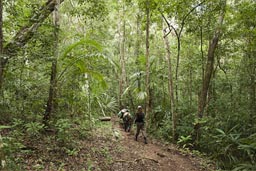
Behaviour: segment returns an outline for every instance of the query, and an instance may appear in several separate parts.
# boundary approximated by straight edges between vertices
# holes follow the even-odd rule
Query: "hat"
[[[139,106],[136,108],[141,109],[142,109],[142,106]]]

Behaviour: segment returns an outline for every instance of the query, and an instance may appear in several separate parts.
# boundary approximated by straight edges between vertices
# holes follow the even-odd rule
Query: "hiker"
[[[123,109],[120,111],[119,110],[118,117],[122,119],[124,114],[124,113],[129,111],[129,110],[125,108]]]
[[[128,112],[130,111],[126,112],[125,112],[123,116],[123,118],[124,128],[125,132],[130,132],[133,119],[132,120],[132,115]]]
[[[147,142],[146,133],[144,129],[145,121],[145,114],[143,113],[142,106],[138,106],[137,111],[137,113],[135,115],[135,123],[137,127],[136,135],[135,136],[135,140],[138,141],[138,136],[140,132],[141,132],[144,138],[144,143],[147,144]]]
[[[124,114],[125,113],[130,111],[126,108],[124,108],[120,110],[118,114],[117,114],[120,119],[119,122],[120,127],[123,128],[124,128],[123,116]]]

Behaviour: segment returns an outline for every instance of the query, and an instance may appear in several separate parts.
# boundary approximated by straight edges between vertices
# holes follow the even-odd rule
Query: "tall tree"
[[[169,29],[169,33],[168,31],[164,36],[164,37],[169,35],[172,31],[174,31],[177,41],[177,56],[176,60],[175,77],[175,81],[176,79],[175,86],[175,98],[176,102],[175,102],[177,106],[176,107],[176,113],[178,112],[178,108],[179,96],[178,92],[179,76],[180,57],[181,51],[181,36],[183,32],[184,28],[188,18],[194,10],[198,8],[198,7],[204,3],[205,3],[205,0],[203,0],[203,1],[194,6],[188,12],[183,15],[182,16],[180,20],[181,20],[181,24],[180,24],[179,28],[175,28],[174,23],[169,22],[162,12],[160,11],[161,14]]]
[[[119,26],[120,49],[120,63],[121,71],[119,79],[119,107],[122,107],[124,105],[122,99],[122,94],[123,94],[125,89],[127,85],[126,80],[127,78],[126,73],[125,56],[125,38],[126,34],[125,32],[126,28],[125,11],[125,1],[122,1],[121,15],[120,19]]]
[[[177,119],[175,107],[174,93],[173,80],[172,66],[171,61],[171,53],[169,40],[167,36],[165,36],[168,29],[168,28],[163,27],[163,36],[166,52],[166,59],[168,67],[168,84],[169,96],[171,109],[172,117],[172,133],[173,141],[175,142],[177,139],[177,129],[176,131],[177,123]]]
[[[150,23],[150,0],[146,0],[146,54],[145,52],[146,60],[146,82],[145,84],[147,96],[146,101],[146,120],[149,121],[151,110],[151,98],[150,81],[150,54],[149,50],[150,46],[149,41],[149,37],[150,29],[149,31]]]
[[[0,89],[1,91],[3,80],[3,75],[5,63],[5,59],[3,53],[3,42],[4,42],[3,38],[4,40],[3,35],[3,4],[2,0],[0,0]]]
[[[222,31],[222,27],[224,19],[226,7],[226,0],[224,0],[222,6],[221,12],[219,18],[215,31],[215,32],[212,38],[209,42],[208,52],[207,57],[207,62],[206,66],[205,73],[201,90],[199,99],[198,108],[198,118],[203,118],[204,114],[205,107],[207,102],[207,95],[210,85],[210,83],[214,68],[213,66],[214,66],[215,53]],[[198,138],[200,125],[199,123],[195,126],[196,132],[196,138]]]
[[[1,74],[3,72],[2,63],[3,58],[4,60],[3,55],[3,4],[2,0],[0,0],[0,61],[1,59],[0,64],[0,72]],[[0,170],[2,170],[4,166],[2,165],[5,155],[4,157],[3,145],[1,134],[0,135]],[[1,85],[2,80],[0,80],[0,92],[2,89],[1,90],[2,83]],[[0,93],[1,95],[1,91]]]
[[[57,0],[57,2],[54,9],[53,15],[54,33],[54,39],[55,39],[53,47],[54,52],[53,53],[54,55],[52,63],[50,81],[49,95],[48,99],[44,116],[43,121],[43,123],[47,126],[49,122],[49,120],[53,112],[56,107],[57,86],[57,61],[59,54],[59,32],[59,10],[60,0]]]
[[[43,22],[49,15],[54,9],[54,7],[56,4],[56,0],[48,0],[39,10],[37,13],[33,13],[30,18],[30,20],[27,25],[23,26],[11,40],[4,46],[2,51],[3,51],[4,56],[1,56],[0,63],[0,88],[2,87],[4,79],[4,71],[7,63],[10,58],[15,56],[19,49],[25,45],[33,36]],[[61,3],[65,0],[60,0],[60,4]]]

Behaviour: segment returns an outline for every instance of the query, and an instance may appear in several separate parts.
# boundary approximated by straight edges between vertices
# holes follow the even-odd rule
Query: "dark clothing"
[[[142,131],[142,133],[145,138],[144,131],[143,133],[144,129],[144,123],[138,123],[136,124],[137,126],[136,137],[139,135],[140,131],[141,129]]]
[[[144,123],[145,115],[143,112],[139,112],[141,113],[136,113],[135,118],[135,123],[139,122],[140,123]]]
[[[135,138],[136,142],[140,133],[141,132],[144,138],[145,145],[147,142],[146,133],[144,129],[145,119],[145,114],[142,112],[137,112],[135,116],[135,121],[137,128]]]

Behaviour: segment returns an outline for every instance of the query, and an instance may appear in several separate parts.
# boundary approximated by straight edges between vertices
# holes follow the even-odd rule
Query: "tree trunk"
[[[4,40],[3,33],[3,4],[2,0],[0,0],[0,90],[2,90],[3,82],[4,75],[3,77],[4,72],[4,68],[7,62],[7,59],[4,58],[3,49],[3,44]]]
[[[248,52],[249,72],[250,83],[249,90],[249,95],[250,103],[249,101],[250,113],[250,123],[252,128],[254,127],[255,123],[256,115],[255,117],[256,111],[256,67],[255,52],[252,47],[252,41],[253,41],[251,37],[250,36],[248,43]]]
[[[204,75],[203,83],[200,94],[198,108],[198,119],[203,118],[204,114],[204,112],[207,100],[207,95],[210,85],[211,78],[212,76],[214,63],[215,51],[217,47],[218,42],[221,35],[221,27],[223,23],[225,12],[225,5],[222,10],[215,33],[213,37],[209,42],[209,46],[208,50],[207,61],[205,72],[205,77]],[[196,137],[198,140],[199,136],[199,131],[200,125],[198,124],[196,125],[195,126]]]
[[[173,81],[172,71],[171,58],[171,54],[169,41],[167,36],[165,36],[165,30],[163,27],[163,34],[165,46],[166,52],[166,59],[168,67],[168,86],[170,102],[172,117],[172,133],[173,141],[176,142],[177,140],[177,130],[176,132],[177,124],[177,114],[175,108],[174,92]]]
[[[200,47],[201,55],[201,59],[202,65],[201,63],[202,67],[202,82],[205,82],[203,81],[204,79],[204,74],[205,70],[204,72],[205,64],[204,54],[203,47],[203,28],[202,24],[203,24],[201,20],[200,33]]]
[[[211,41],[209,43],[208,55],[206,69],[205,76],[203,80],[203,83],[200,95],[200,97],[198,109],[198,117],[201,118],[203,117],[204,110],[206,103],[207,95],[209,88],[212,75],[213,71],[214,59],[214,55],[219,39],[220,34],[215,34],[215,35]]]
[[[54,35],[55,39],[54,46],[54,58],[52,62],[51,72],[50,85],[49,91],[49,95],[45,112],[43,120],[43,123],[47,126],[49,125],[49,121],[51,116],[57,105],[56,105],[57,87],[57,59],[59,54],[58,51],[59,33],[59,8],[60,0],[57,0],[57,5],[56,3],[55,9],[53,15],[53,20],[55,28],[54,29]]]
[[[141,30],[140,32],[141,27],[140,25],[141,21],[141,17],[139,13],[138,12],[137,17],[136,33],[137,38],[136,39],[135,54],[134,54],[136,58],[135,64],[136,64],[137,69],[137,73],[139,73],[139,75],[137,77],[137,87],[140,93],[141,89],[141,75],[139,65],[140,48],[141,40],[140,42],[141,34]]]
[[[3,4],[2,0],[0,0],[0,93],[3,98],[2,85],[3,87],[3,81],[4,75],[3,77],[4,70],[4,66],[5,66],[7,61],[4,57],[3,50],[3,44],[4,40],[3,33]]]
[[[3,55],[3,5],[2,0],[0,0],[0,60],[1,58],[0,65],[0,74],[3,72],[2,63],[3,58],[4,60]],[[3,147],[3,143],[2,138],[0,133],[0,170],[4,170],[4,166],[2,165],[3,161],[4,159],[5,161],[5,156],[4,152],[2,148]],[[2,84],[2,80],[0,80],[0,90],[2,90],[1,88]],[[1,91],[0,93],[2,93]]]
[[[189,87],[189,107],[191,110],[192,106],[192,100],[193,102],[192,93],[193,89],[192,91],[193,84],[192,86],[193,80],[193,76],[192,69],[193,71],[192,66],[190,66],[189,71],[189,85],[188,83]]]
[[[121,71],[119,81],[119,107],[122,108],[123,104],[124,106],[122,99],[122,95],[126,86],[126,75],[125,58],[125,31],[126,27],[125,16],[125,2],[123,2],[122,9],[122,14],[120,24],[120,57],[120,61]]]
[[[146,56],[146,87],[145,85],[146,89],[147,96],[146,101],[146,120],[148,124],[149,122],[150,114],[151,110],[150,87],[150,65],[149,42],[149,35],[150,19],[150,4],[149,0],[147,0],[146,3]]]
[[[203,0],[203,1],[196,5],[192,8],[191,8],[189,12],[187,13],[182,17],[180,29],[179,31],[171,24],[168,21],[164,16],[162,12],[160,11],[162,16],[164,19],[167,25],[168,25],[169,31],[168,33],[164,35],[164,37],[169,35],[168,34],[173,30],[176,36],[177,40],[177,56],[176,69],[175,78],[176,80],[175,85],[175,89],[176,109],[176,113],[178,113],[179,99],[178,89],[179,77],[179,64],[180,60],[181,44],[181,35],[185,25],[185,23],[188,17],[196,8],[200,6],[204,3],[205,3],[205,0]]]
[[[8,61],[10,58],[15,56],[19,49],[25,45],[33,36],[36,31],[37,31],[39,27],[43,22],[51,13],[54,9],[54,7],[56,4],[56,0],[49,0],[40,8],[38,13],[35,13],[31,16],[28,24],[20,29],[17,33],[6,45],[2,50],[4,55],[5,56],[1,56],[0,61],[0,88],[1,90],[4,79],[4,70]],[[65,0],[60,0],[60,4],[61,3]]]
[[[141,17],[139,13],[139,11],[136,17],[136,41],[134,54],[136,58],[136,59],[135,63],[138,68],[139,66],[138,67],[139,63],[140,48],[140,44],[141,44],[140,40],[141,36],[140,38],[141,33],[140,28],[141,30],[141,24],[140,26],[141,21]]]
[[[175,101],[176,105],[176,113],[178,113],[179,99],[178,89],[179,79],[179,63],[180,59],[181,43],[181,36],[182,30],[180,30],[179,35],[177,37],[177,60],[176,65],[175,80],[176,80],[175,85],[175,93],[176,103]]]

